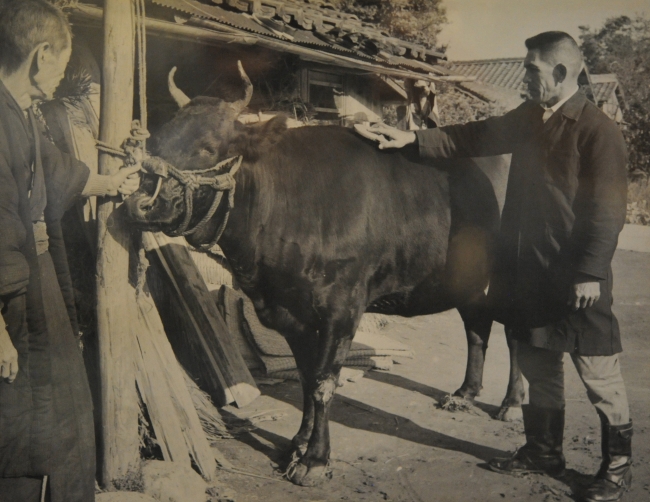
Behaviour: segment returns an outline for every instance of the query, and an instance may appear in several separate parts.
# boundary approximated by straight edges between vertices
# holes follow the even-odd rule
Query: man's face
[[[71,42],[68,38],[67,46],[58,53],[51,46],[43,51],[43,54],[39,61],[38,72],[33,75],[33,86],[35,91],[32,98],[46,100],[52,99],[55,91],[63,77],[71,54]]]
[[[529,94],[533,101],[542,104],[547,104],[551,106],[557,102],[561,91],[561,83],[556,81],[554,73],[554,65],[542,59],[541,53],[538,49],[528,50],[524,65],[526,71],[523,82],[527,85]]]

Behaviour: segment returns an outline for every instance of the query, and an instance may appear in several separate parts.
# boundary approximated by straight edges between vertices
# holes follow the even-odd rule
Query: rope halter
[[[194,234],[203,228],[214,215],[222,199],[224,191],[228,191],[228,207],[225,217],[211,242],[200,246],[203,249],[209,249],[218,241],[225,229],[231,211],[234,207],[234,197],[236,185],[234,175],[240,167],[243,159],[241,155],[227,159],[210,168],[202,170],[179,170],[159,157],[152,157],[143,161],[142,166],[147,173],[158,176],[158,183],[154,193],[144,206],[152,206],[159,194],[163,179],[171,176],[179,182],[184,188],[185,216],[180,226],[168,235],[173,236],[186,236]],[[199,222],[192,228],[188,228],[193,214],[193,200],[194,192],[202,186],[213,188],[216,192],[209,210]],[[232,164],[228,172],[214,176],[205,176],[205,174],[218,171],[228,164]]]

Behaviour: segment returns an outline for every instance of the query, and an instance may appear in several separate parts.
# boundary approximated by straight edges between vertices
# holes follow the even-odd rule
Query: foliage
[[[429,48],[436,47],[437,37],[441,30],[443,25],[447,23],[446,9],[443,5],[443,0],[329,0],[339,10],[357,15],[363,21],[377,25],[393,36],[401,39],[421,44]],[[445,50],[442,46],[439,50]]]
[[[626,126],[624,132],[630,157],[630,171],[641,170],[650,174],[650,85],[650,19],[641,15],[632,18],[623,16],[608,19],[601,28],[594,30],[584,26],[580,27],[581,48],[584,54],[586,63],[592,73],[615,73],[624,92],[626,106],[623,110]]]
[[[647,179],[637,179],[629,183],[628,190],[628,202],[626,223],[646,225],[650,225],[650,185]]]
[[[501,107],[492,103],[488,103],[461,92],[452,84],[440,83],[436,85],[438,93],[437,97],[441,126],[451,125],[484,119],[493,116],[501,115],[506,111]]]

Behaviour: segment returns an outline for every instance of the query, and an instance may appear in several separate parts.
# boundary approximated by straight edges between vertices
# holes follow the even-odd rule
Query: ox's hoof
[[[439,402],[438,407],[446,411],[454,412],[459,411],[464,412],[475,413],[474,406],[474,400],[469,397],[463,397],[451,394],[447,395]]]
[[[497,420],[506,422],[523,421],[523,413],[521,407],[507,406],[502,406],[497,414],[493,417]]]
[[[288,480],[297,485],[307,487],[313,487],[318,486],[328,479],[331,479],[331,470],[328,465],[317,465],[309,466],[297,459],[289,465],[285,474]]]

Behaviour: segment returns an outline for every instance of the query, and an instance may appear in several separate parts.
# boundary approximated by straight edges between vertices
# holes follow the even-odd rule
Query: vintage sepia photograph
[[[650,499],[650,0],[0,0],[0,502],[642,502]]]

